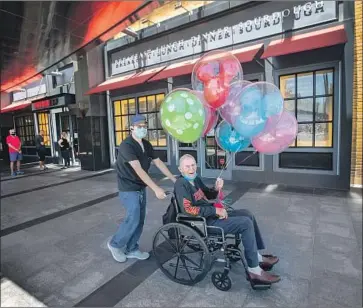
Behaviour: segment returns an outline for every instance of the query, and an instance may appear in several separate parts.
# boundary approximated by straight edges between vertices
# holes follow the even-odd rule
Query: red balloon
[[[227,59],[220,62],[220,77],[221,75],[224,80],[224,84],[227,85],[229,85],[233,80],[236,76],[237,77],[240,71],[240,67],[238,62],[236,62],[233,58],[231,59]]]
[[[203,82],[207,82],[217,75],[215,73],[215,69],[216,65],[218,68],[218,63],[217,61],[213,61],[202,65],[198,68],[196,73],[199,80],[200,80]]]
[[[218,121],[218,116],[217,111],[206,105],[205,106],[205,112],[206,116],[204,128],[202,135],[204,137],[215,127]]]
[[[229,86],[226,86],[221,78],[215,77],[205,83],[204,92],[204,96],[208,105],[213,108],[217,109],[222,106],[225,102],[228,95],[228,92]]]

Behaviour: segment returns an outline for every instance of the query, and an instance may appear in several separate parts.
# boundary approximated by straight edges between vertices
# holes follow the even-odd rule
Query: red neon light
[[[50,107],[51,103],[50,105],[50,100],[48,99],[49,100],[44,100],[33,103],[33,109],[42,109]]]

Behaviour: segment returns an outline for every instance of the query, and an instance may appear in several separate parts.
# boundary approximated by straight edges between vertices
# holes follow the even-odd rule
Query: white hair
[[[184,154],[181,158],[180,156],[179,162],[179,166],[181,166],[181,165],[184,160],[189,158],[194,160],[195,162],[195,159],[192,155],[188,154]]]

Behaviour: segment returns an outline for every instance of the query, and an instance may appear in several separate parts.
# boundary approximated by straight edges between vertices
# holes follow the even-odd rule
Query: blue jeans
[[[254,216],[251,212],[247,210],[242,209],[240,210],[236,210],[230,213],[228,218],[224,220],[218,219],[211,219],[207,221],[207,224],[213,226],[222,228],[226,234],[230,234],[241,235],[244,249],[245,258],[249,267],[255,267],[259,265],[258,258],[258,250],[264,249],[265,247],[258,225]]]
[[[123,249],[125,253],[132,252],[139,249],[139,244],[138,242],[142,233],[146,214],[146,188],[140,191],[119,192],[119,196],[121,203],[126,209],[126,216],[124,221],[120,225],[118,230],[109,243],[112,247],[119,248]]]

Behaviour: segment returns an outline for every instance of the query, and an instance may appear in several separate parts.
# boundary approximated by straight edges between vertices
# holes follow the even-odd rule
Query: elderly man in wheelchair
[[[194,158],[190,155],[185,155],[180,159],[179,168],[181,175],[175,183],[174,190],[174,195],[168,209],[163,218],[165,224],[155,234],[153,242],[153,252],[161,271],[169,278],[178,283],[189,285],[193,285],[202,280],[207,274],[216,260],[225,264],[223,273],[217,271],[212,274],[212,282],[218,290],[226,291],[231,288],[231,281],[228,275],[232,262],[241,261],[245,269],[246,277],[253,289],[268,289],[274,283],[280,281],[280,277],[268,272],[279,261],[277,257],[272,255],[262,255],[257,251],[265,248],[255,217],[247,210],[235,210],[223,206],[214,200],[223,186],[223,180],[217,179],[214,189],[207,188],[196,174],[197,165]],[[218,253],[222,253],[223,258],[218,258]],[[244,255],[240,249],[240,243],[244,250]]]

